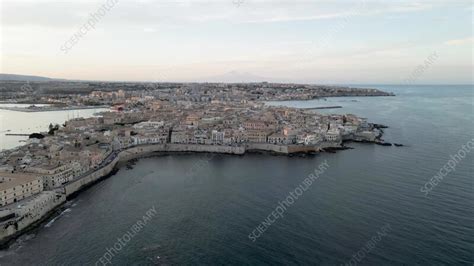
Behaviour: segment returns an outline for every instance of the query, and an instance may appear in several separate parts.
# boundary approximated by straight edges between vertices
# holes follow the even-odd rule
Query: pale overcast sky
[[[0,73],[37,75],[57,78],[99,80],[155,81],[199,81],[221,79],[229,79],[233,76],[249,79],[260,77],[273,81],[283,81],[313,83],[385,83],[401,83],[432,55],[437,55],[413,82],[423,84],[472,83],[473,13],[472,1],[457,0],[409,1],[360,1],[352,0],[328,1],[263,1],[241,0],[207,1],[150,1],[107,0],[97,1],[0,0],[1,20]],[[95,29],[84,25],[91,21],[91,14],[97,12],[108,1],[109,7],[94,23]],[[82,30],[82,37],[71,42],[71,36]]]

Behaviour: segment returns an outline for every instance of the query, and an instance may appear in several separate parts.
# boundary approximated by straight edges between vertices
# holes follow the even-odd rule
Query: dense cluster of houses
[[[208,103],[184,101],[174,102],[148,99],[139,103],[134,102],[123,105],[122,111],[106,112],[96,117],[71,119],[50,134],[45,133],[43,138],[30,138],[26,145],[14,149],[0,152],[0,206],[8,205],[45,190],[54,190],[96,168],[114,151],[139,145],[160,144],[168,143],[237,146],[252,143],[265,143],[279,145],[307,145],[316,146],[325,143],[339,144],[346,139],[359,139],[373,141],[378,133],[365,119],[352,115],[325,115],[306,110],[284,107],[272,107],[256,102],[246,103],[212,102]]]

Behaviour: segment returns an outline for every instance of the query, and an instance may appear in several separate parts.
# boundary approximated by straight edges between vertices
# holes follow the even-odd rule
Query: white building
[[[326,132],[324,138],[326,141],[333,142],[340,142],[341,140],[341,135],[339,131],[340,130],[335,129],[331,129]]]
[[[136,129],[157,129],[164,126],[164,122],[162,121],[146,121],[134,125],[133,128]]]
[[[217,144],[223,144],[224,142],[225,134],[226,133],[222,131],[212,130],[211,137],[212,143]]]

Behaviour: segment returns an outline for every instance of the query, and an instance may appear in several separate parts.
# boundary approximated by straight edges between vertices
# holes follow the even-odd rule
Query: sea
[[[347,97],[305,101],[271,102],[267,104],[300,107],[343,106],[338,109],[316,110],[325,113],[351,113],[388,126],[383,137],[386,141],[405,145],[400,147],[358,143],[347,143],[352,149],[309,156],[277,156],[258,154],[238,156],[206,154],[163,155],[145,158],[122,165],[115,174],[86,190],[67,203],[65,210],[16,240],[9,248],[0,251],[0,265],[165,265],[474,265],[474,229],[473,152],[466,146],[474,137],[473,85],[432,85],[420,86],[398,85],[363,85],[396,93],[395,97]],[[9,122],[8,128],[25,128],[33,126],[37,118],[52,114],[0,112]],[[317,172],[317,179],[281,210],[282,204],[305,179]],[[441,171],[445,175],[426,191],[426,184]],[[452,166],[449,172],[442,170],[448,163]],[[458,155],[454,166],[452,158]]]
[[[56,125],[54,124],[62,125],[66,121],[70,119],[82,117],[87,118],[108,110],[107,108],[98,108],[94,109],[65,110],[59,111],[33,112],[23,112],[0,109],[0,150],[11,149],[24,144],[28,137],[29,136],[12,136],[6,134],[29,134],[34,133],[47,132],[50,124]],[[0,107],[18,107],[25,108],[30,106],[30,104],[22,104],[0,103]],[[46,104],[38,104],[35,106],[46,106]]]

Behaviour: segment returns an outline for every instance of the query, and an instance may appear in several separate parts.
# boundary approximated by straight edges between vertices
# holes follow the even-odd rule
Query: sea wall
[[[68,197],[77,192],[81,189],[97,181],[101,178],[110,174],[114,169],[114,168],[120,159],[120,156],[116,156],[110,163],[103,167],[95,171],[90,174],[83,177],[79,179],[71,181],[64,186],[64,192],[67,197]]]
[[[30,201],[20,208],[1,211],[0,215],[6,219],[0,223],[0,245],[5,243],[19,235],[24,231],[45,219],[56,209],[62,204],[65,203],[67,198],[112,173],[119,162],[126,161],[146,155],[158,152],[178,152],[191,152],[218,153],[240,155],[247,153],[245,152],[259,151],[283,154],[320,151],[320,147],[315,147],[296,145],[280,145],[261,143],[252,143],[245,146],[231,146],[188,144],[153,144],[136,146],[124,149],[117,154],[105,165],[85,176],[69,182],[62,188],[51,191],[44,191],[37,195],[32,197]]]
[[[0,245],[4,244],[10,239],[16,237],[24,231],[38,223],[49,216],[48,214],[64,203],[66,200],[66,195],[52,191],[45,191],[29,199],[30,200],[19,205],[15,205],[16,209],[6,210],[4,211],[14,214],[14,218],[8,220],[0,223]]]
[[[142,145],[129,148],[122,151],[107,165],[82,178],[72,181],[65,185],[64,192],[68,197],[101,178],[108,175],[112,172],[119,161],[125,161],[155,152],[203,152],[214,153],[235,154],[237,155],[245,153],[245,147],[239,147],[211,145],[187,144],[151,144],[149,145]]]
[[[336,144],[332,144],[321,146],[288,145],[280,145],[264,143],[252,143],[244,146],[230,146],[212,145],[190,144],[163,144],[143,145],[129,148],[120,153],[120,160],[128,160],[142,156],[150,153],[159,152],[171,153],[176,152],[192,152],[215,153],[242,155],[248,152],[261,151],[282,154],[286,154],[308,152],[316,152],[321,151],[321,147],[332,146]]]
[[[280,154],[286,154],[286,155],[294,153],[302,153],[317,152],[321,151],[321,148],[327,146],[327,143],[323,146],[318,145],[318,146],[293,145],[280,145],[264,143],[252,143],[246,145],[246,150],[249,152],[258,151],[275,153]],[[328,145],[333,147],[333,144]]]
[[[311,146],[293,145],[289,145],[288,148],[288,154],[295,153],[302,153],[317,152],[321,151],[320,147],[318,146]]]
[[[149,145],[143,145],[129,148],[120,153],[119,158],[123,161],[128,160],[152,153],[157,152],[192,152],[215,153],[232,154],[237,155],[241,155],[245,153],[245,147],[228,146],[212,145],[188,144],[151,144]]]
[[[249,151],[260,151],[277,153],[284,154],[288,154],[288,146],[284,145],[279,145],[264,143],[251,143],[246,145],[246,149]]]

